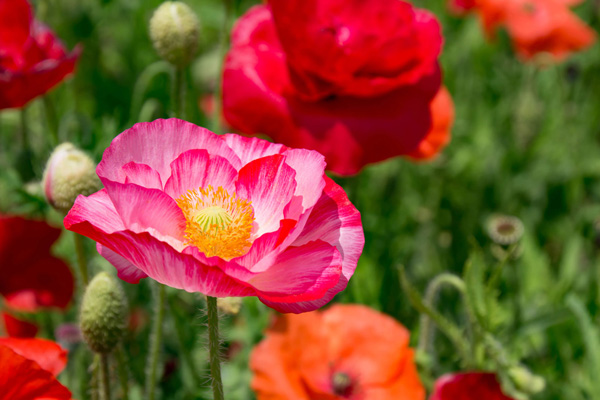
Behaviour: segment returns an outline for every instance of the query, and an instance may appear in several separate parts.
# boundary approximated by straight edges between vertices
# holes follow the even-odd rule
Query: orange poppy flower
[[[420,143],[418,147],[411,153],[408,156],[414,159],[427,160],[432,158],[439,154],[441,150],[450,142],[450,133],[454,120],[454,104],[451,96],[446,87],[442,86],[432,101],[430,107],[432,118],[432,125],[430,130],[424,139]]]
[[[409,331],[392,318],[361,305],[336,305],[322,312],[317,311],[298,315],[282,315],[266,333],[266,337],[252,352],[250,366],[254,374],[252,386],[260,400],[425,400],[425,391],[419,379],[414,362],[414,351],[408,347]]]
[[[582,0],[475,0],[467,1],[467,7],[463,4],[465,0],[451,0],[451,8],[466,11],[473,8],[479,14],[485,31],[490,37],[494,36],[496,29],[502,26],[506,28],[515,49],[518,54],[525,59],[530,59],[540,53],[550,53],[557,62],[565,59],[570,53],[582,50],[592,45],[596,39],[596,33],[574,14],[568,7],[578,4]]]

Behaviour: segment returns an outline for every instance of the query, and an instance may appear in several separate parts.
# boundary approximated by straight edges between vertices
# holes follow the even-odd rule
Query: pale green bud
[[[532,373],[526,368],[522,366],[517,366],[509,369],[508,374],[514,385],[521,392],[533,395],[538,393],[544,390],[546,385],[545,379],[541,377]]]
[[[96,165],[90,157],[70,143],[63,143],[55,148],[48,161],[45,169],[42,184],[47,201],[56,209],[65,213],[72,207],[78,195],[89,195],[101,189],[102,185],[95,171]]]
[[[156,50],[160,57],[172,64],[180,68],[188,65],[193,58],[198,46],[199,26],[199,21],[195,13],[186,4],[176,1],[168,1],[161,4],[155,11],[150,21],[150,37]]]
[[[105,272],[101,272],[94,277],[86,289],[82,302],[80,317],[80,324],[84,339],[89,346],[94,352],[101,353],[109,353],[120,341],[124,335],[127,324],[127,303],[123,289],[117,280]]]

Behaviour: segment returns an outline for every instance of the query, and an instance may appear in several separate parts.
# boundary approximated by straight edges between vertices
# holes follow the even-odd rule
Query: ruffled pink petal
[[[186,224],[185,218],[181,210],[173,199],[163,192],[156,189],[149,189],[133,184],[125,184],[105,180],[105,188],[126,228],[135,232],[149,231],[159,238],[177,246],[181,245]]]
[[[295,171],[285,163],[285,157],[281,155],[273,155],[255,160],[247,164],[240,170],[236,187],[236,191],[239,197],[250,200],[254,209],[255,222],[258,226],[254,236],[258,237],[265,233],[272,232],[278,229],[280,221],[284,218],[284,209],[293,197],[296,186],[295,179]]]
[[[257,275],[248,282],[261,292],[258,298],[278,302],[293,302],[320,299],[327,290],[336,285],[340,277],[342,257],[336,248],[323,241],[316,241],[297,247],[290,247],[276,258],[274,265],[267,270]]]
[[[234,134],[224,134],[222,137],[233,151],[234,151],[241,161],[242,166],[253,160],[271,155],[283,153],[287,148],[283,145],[275,143],[272,143],[266,140],[254,137],[247,137]]]
[[[64,219],[63,223],[66,229],[70,229],[72,225],[88,221],[94,221],[94,226],[103,232],[110,233],[117,231],[121,231],[126,229],[122,219],[117,212],[105,188],[89,196],[78,196],[73,206]],[[81,232],[84,235],[96,240],[87,233]]]
[[[313,209],[302,232],[292,244],[294,246],[301,245],[319,239],[327,242],[332,245],[336,246],[343,258],[342,275],[336,285],[332,288],[320,300],[306,304],[298,303],[289,310],[293,312],[304,312],[305,307],[319,307],[327,303],[338,293],[346,288],[348,282],[355,270],[364,245],[364,235],[359,211],[352,205],[343,189],[331,179],[326,177],[326,184],[323,194]]]
[[[324,176],[326,163],[324,157],[319,152],[303,149],[289,149],[283,153],[286,156],[285,163],[294,169],[295,172],[296,188],[293,200],[285,211],[286,218],[298,219],[300,215],[315,204],[321,195],[325,185]]]
[[[119,278],[129,283],[136,284],[142,279],[147,277],[148,275],[131,263],[129,261],[100,243],[96,243],[98,253],[104,257],[108,261],[117,269],[117,273]]]
[[[121,182],[128,183],[132,183],[144,187],[162,190],[163,186],[158,172],[153,169],[149,166],[144,164],[140,164],[133,162],[129,162],[122,167],[121,169],[124,175],[124,180]]]
[[[239,159],[222,138],[206,129],[185,121],[177,119],[170,119],[164,120],[160,119],[151,122],[139,123],[117,136],[105,152],[101,161],[98,166],[97,171],[101,179],[107,179],[118,182],[125,183],[120,178],[120,171],[122,166],[132,161],[141,164],[146,164],[158,172],[163,183],[167,181],[171,173],[171,162],[181,154],[192,149],[205,149],[212,155],[217,155],[225,158],[238,170],[241,166]]]
[[[183,153],[171,163],[171,176],[165,186],[165,192],[175,199],[179,198],[183,194],[192,189],[205,188],[209,185],[216,189],[220,186],[224,188],[231,194],[235,188],[235,180],[237,177],[237,170],[231,165],[227,159],[219,156],[211,155],[205,150],[189,150]]]

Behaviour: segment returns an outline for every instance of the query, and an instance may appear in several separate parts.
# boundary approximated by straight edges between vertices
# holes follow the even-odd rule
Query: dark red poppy
[[[61,230],[49,226],[46,222],[29,220],[19,217],[0,216],[0,293],[4,298],[7,305],[14,310],[30,312],[36,311],[42,307],[51,307],[66,308],[73,295],[74,283],[72,274],[68,266],[61,260],[51,255],[50,248],[60,235]]]
[[[467,373],[451,374],[443,376],[436,381],[434,390],[429,400],[515,400],[503,394],[501,387],[495,374],[482,372],[469,372]]]
[[[439,24],[433,15],[404,1],[373,0],[368,2],[353,0],[269,0],[268,4],[253,7],[237,23],[232,34],[232,47],[226,59],[223,81],[223,114],[230,126],[246,134],[265,134],[287,146],[314,149],[325,155],[328,169],[342,175],[356,174],[364,165],[415,152],[432,129],[432,101],[440,89],[441,82],[438,61],[442,40]]]
[[[57,37],[45,26],[34,19],[31,7],[27,0],[0,0],[0,109],[22,107],[31,100],[44,94],[65,79],[68,74],[72,73],[80,53],[79,47],[69,54]]]
[[[55,378],[64,368],[67,362],[66,353],[60,346],[53,342],[41,339],[24,339],[0,338],[0,400],[25,400],[40,399],[67,400],[71,399],[71,392]]]
[[[596,39],[595,32],[574,14],[568,7],[578,4],[581,0],[454,0],[450,3],[452,9],[461,8],[465,11],[473,9],[480,17],[487,35],[493,37],[498,28],[504,27],[511,39],[516,52],[524,59],[528,60],[541,53],[549,53],[556,62],[564,59],[574,52],[582,50],[592,45]]]
[[[425,400],[425,392],[416,370],[413,350],[409,348],[409,331],[392,318],[362,305],[335,305],[322,312],[318,311],[296,315],[282,315],[266,333],[266,338],[251,352],[250,367],[254,374],[252,386],[260,400]]]

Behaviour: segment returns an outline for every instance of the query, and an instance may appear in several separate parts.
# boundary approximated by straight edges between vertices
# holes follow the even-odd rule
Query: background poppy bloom
[[[503,394],[502,390],[495,374],[482,372],[469,372],[467,373],[451,374],[443,376],[436,381],[434,390],[429,400],[479,400],[483,399],[488,400],[514,400]]]
[[[60,235],[61,230],[50,226],[44,221],[27,220],[21,217],[0,216],[0,292],[10,309],[27,312],[34,312],[45,307],[51,307],[66,308],[72,298],[74,287],[73,276],[68,266],[61,260],[51,255],[50,248]],[[3,314],[4,324],[9,335],[28,336],[36,334],[31,325],[8,315]]]
[[[66,351],[54,342],[41,339],[26,339],[0,338],[0,399],[21,400],[41,399],[66,400],[72,399],[70,391],[55,378],[64,368],[67,362]]]
[[[322,312],[282,316],[266,333],[266,337],[251,353],[250,367],[255,374],[251,384],[259,400],[286,400],[290,399],[307,400],[320,399],[333,400],[338,399],[425,400],[425,391],[419,379],[413,359],[413,350],[408,347],[409,332],[394,319],[362,305],[335,305]]]
[[[330,301],[334,295],[345,288],[354,271],[364,243],[360,214],[349,201],[343,190],[324,174],[325,162],[318,152],[301,149],[292,149],[255,138],[246,138],[233,134],[219,135],[177,118],[137,124],[114,139],[97,168],[97,173],[106,188],[88,197],[79,196],[64,221],[66,228],[97,240],[99,252],[117,268],[119,277],[133,284],[148,276],[168,286],[217,297],[256,296],[267,305],[284,312],[302,312],[315,309]]]
[[[268,4],[253,7],[237,22],[232,35],[232,46],[225,63],[223,81],[223,114],[230,126],[248,134],[263,133],[289,146],[314,149],[325,155],[329,169],[341,175],[355,174],[366,164],[415,152],[432,129],[432,100],[440,90],[441,81],[438,60],[442,43],[439,23],[431,13],[415,8],[407,2],[380,0],[366,2],[341,0],[270,0]],[[445,144],[449,136],[449,124],[443,133]]]
[[[31,7],[27,0],[0,0],[0,109],[8,108],[21,107],[33,99],[44,94],[65,79],[67,75],[73,72],[80,50],[77,48],[69,54],[54,33],[42,24],[34,19]]]
[[[590,47],[595,41],[596,33],[576,16],[568,7],[579,3],[579,0],[572,1],[558,0],[476,0],[468,2],[452,2],[454,8],[468,10],[473,9],[479,14],[486,32],[492,38],[499,27],[505,27],[511,39],[516,52],[525,59],[530,59],[540,53],[550,53],[556,61],[560,61],[572,53]]]

